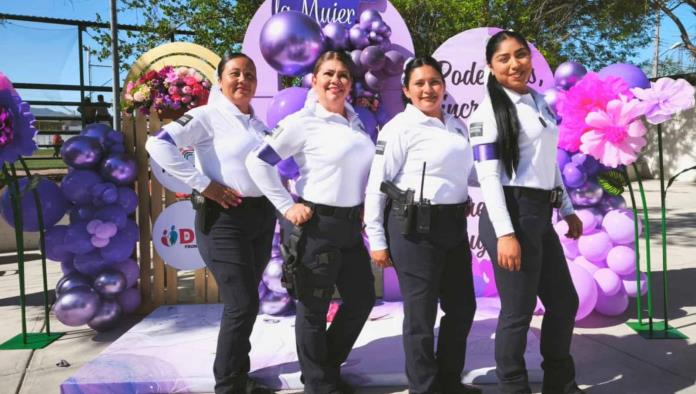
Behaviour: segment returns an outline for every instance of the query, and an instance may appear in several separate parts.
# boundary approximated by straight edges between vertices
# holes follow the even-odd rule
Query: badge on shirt
[[[481,122],[475,122],[477,123],[472,123],[470,126],[470,137],[481,137],[483,134],[483,123]]]
[[[378,155],[383,155],[385,150],[386,145],[386,141],[377,141],[376,146],[376,152],[374,152]]]
[[[183,115],[174,121],[175,122],[181,125],[182,127],[189,123],[193,118],[192,116],[188,114],[185,114]]]

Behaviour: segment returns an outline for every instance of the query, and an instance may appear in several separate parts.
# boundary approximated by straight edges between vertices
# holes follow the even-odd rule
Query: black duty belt
[[[539,201],[549,202],[552,206],[559,207],[562,201],[563,189],[559,188],[548,190],[516,186],[504,186],[505,191],[517,196],[524,196]]]
[[[351,207],[338,207],[327,205],[322,204],[318,204],[308,201],[301,199],[300,201],[304,204],[308,206],[313,209],[314,213],[323,216],[328,216],[341,219],[345,219],[349,220],[358,219],[361,217],[363,209],[363,204],[357,206]]]

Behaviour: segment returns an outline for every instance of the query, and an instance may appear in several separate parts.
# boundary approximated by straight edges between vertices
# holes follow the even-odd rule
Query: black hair
[[[442,64],[431,56],[422,56],[412,59],[405,64],[402,79],[402,84],[404,87],[408,87],[413,71],[417,68],[425,66],[429,66],[436,70],[442,79],[444,84],[444,77],[441,65]],[[402,99],[405,104],[412,104],[411,100],[402,92]]]
[[[519,146],[518,141],[520,125],[516,109],[508,95],[492,73],[488,76],[487,86],[488,96],[490,98],[496,122],[498,133],[498,138],[497,142],[504,168],[509,178],[516,171],[519,163]],[[512,38],[529,50],[529,46],[524,36],[517,32],[503,30],[497,33],[490,38],[486,46],[486,62],[490,66],[493,55],[499,47],[501,42],[507,39]]]
[[[356,70],[356,66],[351,57],[347,53],[340,51],[326,51],[318,58],[313,69],[313,74],[316,76],[321,66],[327,61],[336,60],[342,63],[349,71],[351,82],[355,81]]]
[[[244,58],[248,59],[251,63],[255,65],[253,60],[247,55],[243,53],[239,52],[227,52],[222,58],[218,64],[217,69],[217,74],[219,79],[221,79],[224,68],[227,63],[232,60],[238,58]]]

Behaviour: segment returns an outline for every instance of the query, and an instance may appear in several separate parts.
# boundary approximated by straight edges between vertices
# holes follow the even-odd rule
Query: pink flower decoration
[[[682,79],[674,80],[670,78],[661,78],[651,83],[651,87],[647,89],[635,88],[631,90],[637,98],[644,102],[647,106],[646,115],[647,121],[653,124],[659,124],[670,119],[675,114],[688,109],[692,108],[696,105],[694,96],[695,92],[694,87],[689,84],[686,80]]]
[[[587,114],[593,111],[606,109],[608,102],[618,98],[620,94],[625,96],[629,99],[633,97],[626,82],[617,77],[608,77],[603,80],[596,73],[588,72],[583,79],[567,91],[559,93],[557,104],[557,111],[562,120],[559,126],[559,141],[558,146],[570,152],[577,152],[581,143],[581,136],[591,128],[585,121]]]
[[[638,152],[646,145],[646,141],[643,137],[647,130],[639,119],[645,112],[645,105],[636,99],[630,100],[623,95],[620,99],[613,100],[608,103],[606,110],[598,110],[588,113],[585,120],[590,129],[581,136],[580,151],[596,158],[604,165],[612,167],[631,164],[636,160]]]

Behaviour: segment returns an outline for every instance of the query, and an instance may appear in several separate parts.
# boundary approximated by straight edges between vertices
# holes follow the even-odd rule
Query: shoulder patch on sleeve
[[[376,152],[374,152],[378,155],[383,155],[386,145],[386,141],[380,140],[382,141],[377,141],[376,146]]]
[[[470,125],[470,128],[469,133],[470,137],[481,137],[483,134],[483,123],[481,122],[475,122]]]
[[[186,126],[193,118],[194,117],[188,114],[184,114],[173,122],[177,123],[182,126]]]

